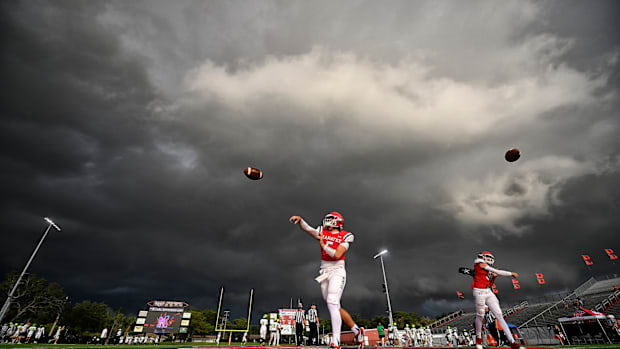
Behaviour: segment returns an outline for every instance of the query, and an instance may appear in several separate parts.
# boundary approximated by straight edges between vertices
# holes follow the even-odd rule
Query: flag
[[[584,262],[587,266],[590,266],[594,264],[594,263],[591,259],[589,255],[584,255],[586,254],[582,255],[581,256]]]
[[[606,253],[612,261],[618,259],[618,256],[615,254],[614,253],[613,249],[604,249]]]
[[[603,316],[604,314],[599,312],[587,309],[583,307],[580,307],[580,310],[579,310],[575,313],[580,312],[583,314],[580,316],[584,316],[586,314],[594,316]]]
[[[586,313],[586,312],[582,310],[578,310],[574,312],[573,316],[576,317],[581,317],[585,315]]]
[[[536,273],[536,277],[539,284],[542,285],[546,284],[544,277],[545,276],[541,273]]]

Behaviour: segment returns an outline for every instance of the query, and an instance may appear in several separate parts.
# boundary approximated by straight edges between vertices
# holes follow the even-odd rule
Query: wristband
[[[323,249],[330,257],[334,257],[336,250],[335,249],[330,247],[326,244],[323,248]]]

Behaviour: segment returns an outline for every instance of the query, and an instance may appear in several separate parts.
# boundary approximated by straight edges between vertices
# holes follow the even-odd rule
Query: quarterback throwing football
[[[348,312],[340,307],[340,301],[346,282],[345,255],[354,239],[354,234],[343,230],[344,222],[343,216],[337,212],[331,212],[325,216],[322,226],[313,228],[299,216],[293,216],[288,220],[294,224],[298,224],[301,229],[319,241],[321,249],[321,263],[320,274],[317,278],[321,286],[322,295],[327,304],[332,323],[333,334],[331,348],[340,349],[340,338],[342,322],[351,328],[360,347],[363,348],[364,338],[364,329],[357,326]]]
[[[505,276],[511,276],[517,279],[518,273],[496,269],[492,267],[495,259],[492,253],[487,251],[482,251],[477,257],[474,262],[474,279],[472,285],[475,302],[476,314],[475,324],[476,344],[476,349],[482,349],[482,326],[485,315],[485,304],[495,316],[510,343],[511,349],[517,349],[521,346],[514,339],[503,317],[499,302],[497,298],[491,289],[495,279],[498,275]]]

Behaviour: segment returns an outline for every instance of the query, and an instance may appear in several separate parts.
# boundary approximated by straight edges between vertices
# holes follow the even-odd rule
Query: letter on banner
[[[457,295],[457,296],[459,299],[463,299],[465,298],[462,292],[458,291],[456,291]]]
[[[545,276],[541,273],[536,273],[536,277],[539,284],[542,285],[546,283],[544,277]]]
[[[619,257],[615,254],[614,253],[613,249],[605,249],[606,254],[609,256],[610,260],[617,260],[618,258]]]
[[[511,279],[512,280],[513,288],[516,289],[520,289],[520,285],[518,279],[513,279],[515,278]]]
[[[591,259],[589,255],[582,255],[582,258],[584,262],[587,266],[590,266],[594,264],[594,263]]]
[[[493,293],[497,293],[499,292],[498,289],[497,290],[495,283],[494,285],[493,283],[492,288]]]

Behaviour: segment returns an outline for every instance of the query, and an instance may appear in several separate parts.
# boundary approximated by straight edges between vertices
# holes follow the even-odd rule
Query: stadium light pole
[[[35,256],[51,228],[54,227],[57,231],[61,231],[60,227],[53,222],[50,218],[44,216],[44,220],[48,223],[48,225],[43,235],[23,270],[19,277],[15,283],[2,308],[0,311],[0,324],[8,311],[14,294],[16,290],[20,284],[23,277],[26,273],[28,268],[33,260]]]
[[[393,318],[390,299],[389,295],[389,291],[387,281],[384,265],[383,259],[383,255],[387,253],[388,252],[387,250],[383,250],[374,256],[373,259],[375,259],[379,258],[381,263],[382,270],[386,294],[388,308],[389,322],[390,322],[389,326],[392,327],[393,325]]]

